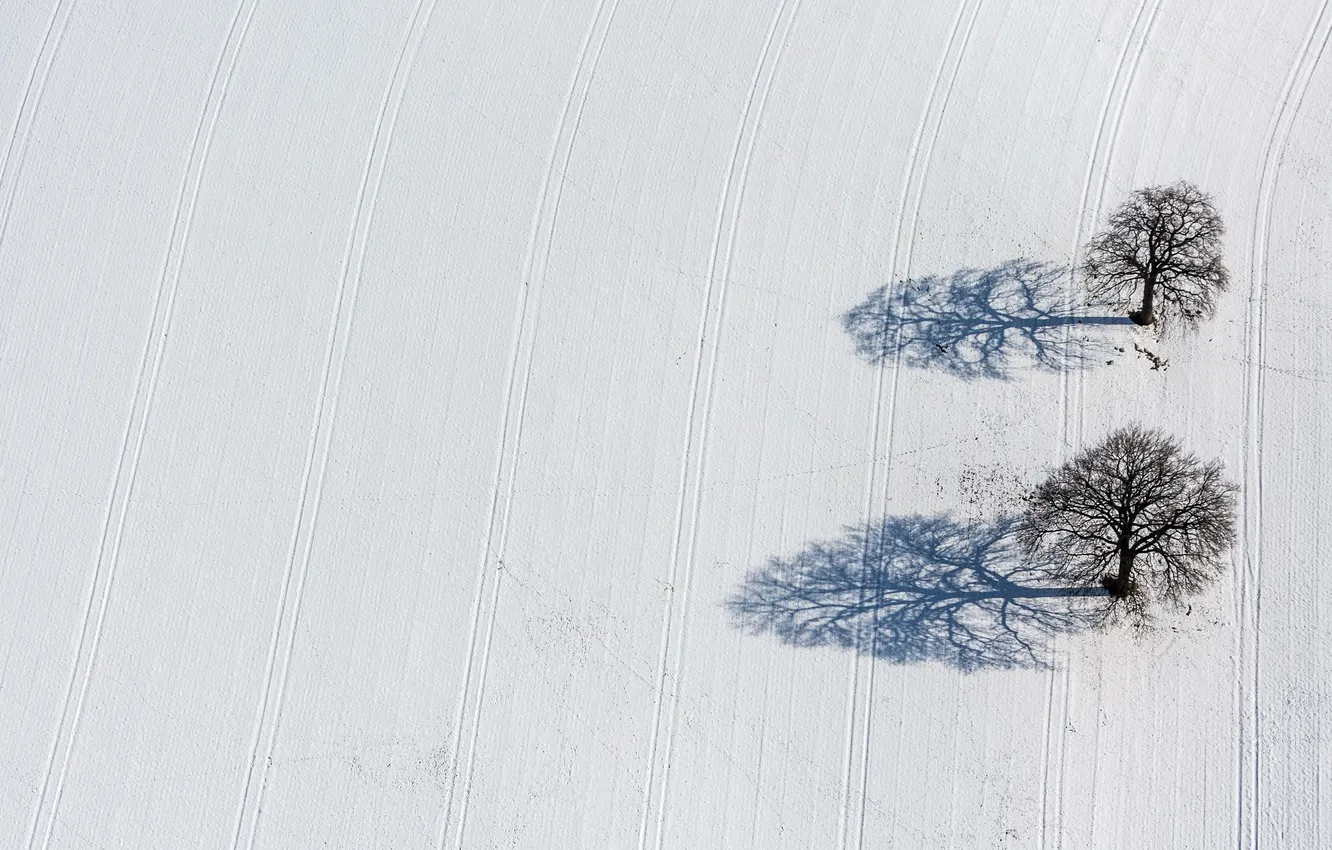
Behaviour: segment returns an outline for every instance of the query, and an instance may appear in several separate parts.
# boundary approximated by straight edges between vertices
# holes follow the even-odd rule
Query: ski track
[[[889,267],[891,281],[904,280],[909,275],[912,251],[932,155],[962,63],[984,0],[975,0],[969,19],[966,14],[970,0],[960,1],[938,64],[933,74],[922,115],[914,134],[901,193]],[[850,662],[842,795],[839,819],[838,847],[844,850],[849,846],[851,829],[855,830],[854,846],[863,849],[869,776],[869,759],[877,645],[877,611],[869,625],[869,646],[863,646],[864,635],[857,635],[858,646]],[[867,473],[864,521],[867,534],[872,528],[875,511],[886,506],[891,479],[893,446],[895,441],[895,417],[902,364],[901,347],[902,327],[899,323],[894,337],[892,370],[880,369],[877,379],[871,425],[871,457],[883,457],[882,497],[876,505],[876,464],[871,463]],[[881,453],[876,450],[884,430],[880,412],[883,405],[885,376],[890,371],[888,396],[886,449]],[[868,561],[868,547],[862,569],[862,586],[868,586],[873,567]],[[853,816],[852,785],[858,785],[859,798]],[[859,744],[859,776],[853,784]],[[910,225],[906,226],[908,204],[911,208]],[[914,200],[912,204],[912,184],[916,174]],[[947,70],[953,56],[951,71]]]
[[[231,847],[239,847],[247,816],[250,823],[246,847],[254,847],[261,819],[262,802],[280,728],[306,578],[308,574],[338,409],[341,381],[351,338],[355,310],[377,203],[398,116],[419,46],[437,1],[418,0],[376,116],[371,145],[362,171],[352,224],[342,262],[342,270],[330,324],[323,371],[310,434],[281,593],[267,655],[263,694],[256,715],[245,778],[237,808]],[[266,739],[264,760],[259,761],[260,744]]]
[[[608,0],[599,0],[582,42],[554,134],[526,252],[521,292],[516,310],[507,377],[505,403],[498,430],[496,458],[485,538],[481,551],[463,681],[453,723],[455,731],[449,770],[449,786],[442,808],[436,847],[444,850],[458,792],[459,762],[464,736],[467,740],[468,755],[462,773],[461,801],[456,819],[455,847],[462,848],[483,705],[483,698],[499,601],[511,510],[515,493],[522,428],[534,356],[538,311],[528,308],[533,289],[545,280],[566,176],[597,66],[620,1],[612,1],[602,23]],[[469,701],[474,703],[468,734],[463,728]],[[489,605],[484,605],[487,580],[493,573]],[[567,128],[569,132],[562,156],[559,150]],[[539,251],[544,223],[545,251]],[[504,485],[506,448],[510,457]],[[559,178],[552,197],[552,184],[557,173]],[[590,66],[586,62],[594,39]],[[496,569],[487,569],[493,557]],[[475,653],[480,636],[480,657]],[[543,257],[539,270],[535,258]],[[504,507],[500,510],[502,492]]]
[[[1283,152],[1309,82],[1330,38],[1325,26],[1330,2],[1323,1],[1286,79],[1264,143],[1259,190],[1253,218],[1249,256],[1250,293],[1246,313],[1245,443],[1242,507],[1244,524],[1243,567],[1238,573],[1239,632],[1238,637],[1241,670],[1237,671],[1235,697],[1238,726],[1236,761],[1236,841],[1241,850],[1258,848],[1260,838],[1258,817],[1261,792],[1259,729],[1259,693],[1260,685],[1259,628],[1261,617],[1262,537],[1262,461],[1266,302],[1266,266],[1274,194]]]
[[[166,253],[161,264],[148,333],[140,363],[100,533],[98,550],[80,627],[80,635],[25,844],[30,849],[35,842],[43,808],[50,793],[49,815],[41,843],[44,849],[50,844],[105,626],[117,564],[164,354],[194,215],[216,126],[258,0],[242,0],[233,16],[224,43],[212,70],[209,87],[191,142],[185,173],[179,186]],[[75,683],[79,681],[79,662],[86,654],[87,658],[75,699]],[[68,728],[63,758],[58,757],[68,715]],[[68,14],[59,29],[55,51],[68,21]],[[39,87],[38,101],[50,68],[49,62]],[[51,782],[57,759],[61,764],[52,790]],[[26,130],[21,149],[26,147]]]
[[[1123,118],[1139,64],[1162,0],[1141,0],[1117,58],[1110,84],[1103,99],[1081,192],[1070,254],[1067,295],[1070,305],[1077,304],[1075,283],[1077,262],[1085,225],[1094,225],[1100,214]],[[1072,696],[1072,676],[1066,664],[1060,665],[1060,636],[1055,636],[1055,658],[1049,671],[1041,761],[1041,804],[1038,846],[1044,850],[1051,829],[1050,770],[1054,766],[1054,836],[1057,847],[1062,845],[1062,824],[1067,744],[1067,724]],[[1082,368],[1061,371],[1060,390],[1062,412],[1060,445],[1062,459],[1066,461],[1081,444],[1084,423],[1082,403],[1084,379]],[[1098,163],[1101,177],[1094,204],[1088,218],[1088,204]],[[1111,121],[1111,107],[1117,92],[1119,96]],[[1146,21],[1134,43],[1145,13]],[[1071,338],[1075,331],[1070,326],[1067,331]]]
[[[0,215],[0,247],[4,242],[10,221],[13,203],[17,193],[18,178],[21,172],[36,115],[40,108],[51,69],[60,50],[65,32],[77,0],[72,0],[67,4],[62,0],[57,0],[47,24],[39,50],[24,86],[24,90],[0,167],[0,186],[5,186],[5,199]]]
[[[670,794],[669,773],[678,716],[680,681],[685,659],[685,643],[703,489],[702,480],[706,463],[708,430],[728,286],[745,189],[766,106],[802,0],[781,0],[769,25],[745,103],[722,190],[710,253],[708,276],[691,381],[690,404],[686,427],[668,578],[668,599],[664,611],[647,767],[637,848],[645,850],[654,789],[660,789],[652,846],[658,850],[663,846]],[[688,538],[681,564],[685,504],[691,480],[693,489]],[[679,619],[671,639],[677,573],[681,574],[682,587]],[[718,263],[733,184],[734,200],[731,204],[724,259]],[[705,354],[709,364],[700,399],[699,392]],[[784,14],[786,18],[780,38],[775,37]],[[694,461],[692,480],[688,474],[691,457]],[[673,683],[668,698],[666,692],[668,680]],[[718,306],[712,319],[714,294]],[[766,81],[762,80],[764,67],[769,68]],[[711,352],[707,351],[711,323]],[[747,126],[749,130],[747,147],[744,143]]]

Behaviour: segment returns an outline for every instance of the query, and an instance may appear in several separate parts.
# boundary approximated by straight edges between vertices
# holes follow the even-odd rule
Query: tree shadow
[[[1050,667],[1050,640],[1055,634],[1093,627],[1104,617],[1103,589],[1050,585],[1046,566],[1022,562],[1012,538],[1013,519],[964,526],[945,515],[888,517],[870,529],[849,528],[841,539],[813,543],[792,557],[770,559],[766,566],[751,573],[726,605],[739,626],[750,634],[772,633],[788,644],[807,647],[836,646],[863,652],[894,663],[937,661],[965,670]]]
[[[1024,366],[1055,371],[1086,367],[1104,359],[1105,343],[1075,326],[1131,324],[1127,317],[1084,315],[1070,302],[1066,285],[1068,268],[1025,259],[1014,259],[988,270],[963,269],[946,276],[931,276],[880,287],[842,317],[844,328],[854,337],[857,353],[875,366],[894,360],[899,354],[908,366],[937,369],[962,378],[1011,378],[1015,370]]]

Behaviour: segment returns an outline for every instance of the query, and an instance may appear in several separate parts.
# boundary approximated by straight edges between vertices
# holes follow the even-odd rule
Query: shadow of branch
[[[1107,595],[1102,588],[1070,588],[1049,584],[1045,567],[1020,561],[1011,538],[1012,519],[1004,518],[987,524],[962,526],[947,516],[889,517],[870,529],[850,529],[838,540],[815,542],[790,558],[775,558],[749,575],[727,606],[740,627],[752,634],[772,633],[788,644],[807,647],[836,646],[864,652],[895,663],[939,661],[967,671],[989,668],[1049,667],[1051,636],[1095,626],[1104,615],[1104,605],[1089,604],[1088,599]]]
[[[1009,379],[1019,367],[1058,370],[1091,366],[1100,359],[1102,344],[1087,334],[1078,334],[1076,327],[1132,324],[1127,317],[1082,315],[1069,301],[1067,287],[1068,268],[1019,258],[987,270],[963,269],[946,276],[931,276],[879,288],[843,316],[843,325],[855,342],[858,355],[875,365],[891,362],[900,354],[907,365],[940,370],[966,379],[985,378]]]

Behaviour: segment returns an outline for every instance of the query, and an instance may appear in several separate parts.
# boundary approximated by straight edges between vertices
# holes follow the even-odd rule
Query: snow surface
[[[637,0],[124,2],[0,2],[0,534],[0,846],[20,848],[998,848],[1317,848],[1332,845],[1332,532],[1332,340],[1332,7],[1327,0],[939,0]],[[1082,628],[1077,599],[1041,595],[1004,538],[1001,519],[1027,484],[1088,441],[1132,419],[1166,427],[1242,483],[1242,541],[1215,590],[1147,630]],[[1180,342],[1095,318],[1064,269],[1130,189],[1179,178],[1216,195],[1235,284],[1200,337]],[[924,314],[885,336],[881,325],[907,279]],[[865,529],[888,531],[867,549],[892,599],[865,600]],[[1135,344],[1170,362],[1156,371]]]

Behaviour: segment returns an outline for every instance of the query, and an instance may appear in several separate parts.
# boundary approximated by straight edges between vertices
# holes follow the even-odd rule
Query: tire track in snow
[[[582,117],[604,46],[620,0],[599,0],[582,42],[551,144],[526,251],[522,285],[516,310],[507,373],[505,402],[497,433],[497,450],[486,529],[479,560],[463,683],[455,710],[448,787],[442,808],[436,847],[444,850],[450,827],[456,820],[454,847],[462,848],[494,628],[499,604],[511,509],[514,501],[521,438],[534,355],[539,309],[539,290],[548,269],[562,195]],[[465,737],[468,751],[459,788],[459,763]],[[452,813],[460,792],[457,816]],[[471,730],[464,732],[464,723],[468,722]]]
[[[1077,303],[1075,281],[1078,256],[1084,232],[1100,217],[1120,129],[1139,63],[1163,0],[1141,0],[1115,63],[1115,69],[1101,105],[1096,131],[1084,178],[1069,258],[1068,299],[1070,306]],[[1050,770],[1054,769],[1054,835],[1057,844],[1062,844],[1062,811],[1067,745],[1067,725],[1072,693],[1071,671],[1059,663],[1061,636],[1055,636],[1055,664],[1050,668],[1045,707],[1045,726],[1041,759],[1041,801],[1039,847],[1045,848],[1051,827]],[[1083,370],[1076,368],[1061,371],[1061,456],[1066,461],[1081,445],[1083,429]],[[1089,201],[1098,163],[1100,167],[1100,183],[1088,217]],[[1074,331],[1070,325],[1066,330],[1072,344]],[[1135,40],[1141,26],[1141,36]]]
[[[1249,297],[1246,311],[1245,442],[1242,506],[1243,519],[1242,568],[1238,574],[1238,654],[1242,665],[1236,676],[1235,701],[1239,729],[1236,758],[1236,834],[1238,848],[1257,848],[1259,839],[1257,815],[1260,801],[1259,696],[1260,679],[1259,630],[1261,615],[1262,539],[1262,461],[1266,302],[1266,266],[1275,188],[1284,150],[1308,85],[1328,43],[1332,22],[1328,0],[1323,1],[1286,79],[1264,143],[1258,196],[1254,211],[1249,254]]]
[[[18,177],[21,172],[36,115],[43,98],[50,71],[59,52],[68,23],[78,0],[57,0],[47,24],[39,50],[25,83],[23,93],[0,167],[0,187],[4,187],[4,203],[0,215],[0,247],[4,242],[10,221],[13,203],[17,193]]]
[[[269,770],[279,733],[304,588],[309,569],[339,404],[341,379],[349,347],[356,305],[378,198],[400,110],[415,58],[437,0],[417,0],[375,120],[372,141],[361,176],[352,223],[341,264],[342,268],[329,329],[322,374],[302,476],[299,499],[266,664],[263,693],[256,715],[245,778],[237,808],[231,847],[239,847],[247,818],[250,823],[246,845],[253,848],[258,832]],[[261,743],[264,747],[264,759],[258,759]]]
[[[48,793],[52,795],[41,847],[50,844],[75,744],[104,629],[128,514],[156,393],[184,259],[213,135],[257,0],[249,0],[249,13],[245,13],[246,3],[242,0],[233,16],[217,59],[194,133],[176,201],[166,253],[161,265],[148,336],[141,359],[108,500],[79,636],[61,710],[28,832],[27,847],[33,847]],[[59,757],[60,740],[68,736],[63,758]],[[57,760],[61,765],[52,790],[51,781]],[[79,674],[80,660],[85,657],[83,676]]]
[[[1092,152],[1085,175],[1070,257],[1070,298],[1073,294],[1073,280],[1076,275],[1076,260],[1084,233],[1091,230],[1101,213],[1122,121],[1135,80],[1138,66],[1163,0],[1142,0],[1118,57],[1114,75],[1103,102]],[[1083,374],[1080,369],[1073,372],[1073,397],[1071,406],[1065,396],[1063,428],[1064,434],[1063,444],[1070,450],[1077,449],[1083,426],[1081,404]],[[1101,164],[1100,179],[1094,202],[1090,203],[1090,216],[1087,215],[1097,163]],[[1061,373],[1061,390],[1069,387],[1069,369]],[[1141,36],[1134,46],[1134,38],[1145,13],[1146,17]],[[1117,91],[1119,95],[1112,122],[1109,114]],[[1120,80],[1126,69],[1127,74],[1121,87]],[[1078,414],[1077,422],[1072,421],[1073,411]],[[1133,45],[1131,59],[1128,52]]]
[[[690,405],[686,423],[669,570],[667,578],[668,598],[664,609],[652,720],[637,847],[644,850],[649,846],[649,832],[656,834],[650,845],[658,850],[663,847],[669,802],[669,772],[679,708],[680,679],[685,659],[684,649],[703,491],[702,482],[706,460],[708,428],[731,268],[746,184],[767,101],[802,0],[781,0],[768,27],[745,101],[722,188],[710,252],[708,273],[691,380]],[[678,573],[682,588],[679,619],[676,623],[674,597]],[[691,484],[693,492],[689,513],[688,543],[684,543],[686,503]],[[654,797],[658,796],[655,823],[650,830]],[[708,361],[706,380],[702,379],[704,359]],[[722,252],[723,232],[727,235],[724,259]],[[667,680],[674,682],[668,696]]]
[[[971,0],[960,0],[943,50],[932,77],[924,108],[913,137],[902,188],[889,268],[891,281],[903,280],[909,272],[915,235],[933,151],[983,0],[974,0],[969,18],[966,13]],[[854,847],[861,848],[864,842],[865,801],[868,790],[872,712],[877,644],[877,611],[870,619],[868,647],[864,645],[864,635],[857,635],[857,647],[850,664],[843,766],[843,787],[839,818],[838,847],[843,850],[849,846],[851,830],[855,830]],[[897,397],[902,364],[901,323],[895,333],[892,370],[881,369],[877,378],[871,424],[871,458],[883,458],[883,488],[877,486],[877,463],[872,462],[867,471],[864,523],[867,535],[872,531],[875,513],[885,508],[891,479]],[[888,375],[887,443],[882,453],[877,449],[884,432],[881,416],[886,379]],[[862,566],[862,587],[867,587],[875,567],[868,562],[868,546]],[[853,804],[852,791],[858,784],[859,800]],[[910,205],[910,226],[906,225]],[[859,764],[859,777],[853,779]]]
[[[209,86],[191,142],[186,169],[179,186],[166,253],[161,264],[148,333],[142,356],[102,525],[96,559],[80,628],[80,634],[42,781],[29,826],[26,845],[30,849],[35,842],[47,797],[50,793],[49,813],[41,847],[49,847],[99,649],[137,473],[152,409],[194,215],[217,123],[258,0],[242,0],[232,17],[225,41],[211,73]],[[61,739],[67,736],[63,757],[59,756]],[[79,666],[86,653],[81,677]],[[59,32],[63,34],[68,15]]]

